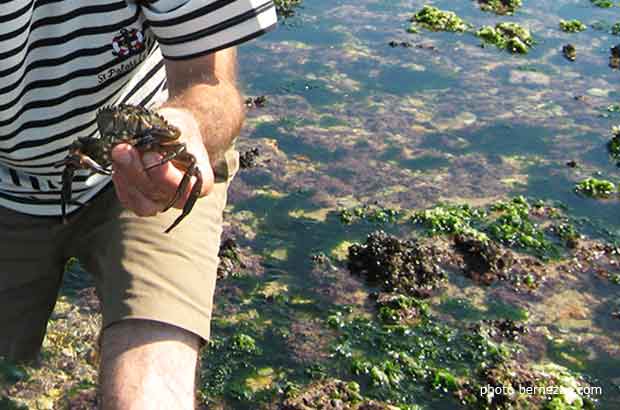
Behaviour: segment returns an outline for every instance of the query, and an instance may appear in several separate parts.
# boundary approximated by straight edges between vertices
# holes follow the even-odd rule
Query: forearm
[[[234,138],[239,134],[245,115],[244,106],[239,92],[235,84],[225,80],[218,80],[207,83],[194,84],[188,87],[181,93],[167,102],[163,107],[179,108],[190,112],[198,123],[205,147],[212,162],[231,145]]]
[[[170,100],[163,106],[183,109],[191,113],[193,118],[198,124],[206,148],[212,163],[218,158],[220,154],[229,147],[234,138],[238,135],[245,116],[245,108],[240,94],[236,84],[237,53],[235,48],[229,48],[197,59],[186,61],[166,61],[167,80]]]

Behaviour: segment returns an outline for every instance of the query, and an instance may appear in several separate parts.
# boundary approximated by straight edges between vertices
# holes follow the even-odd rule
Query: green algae
[[[9,362],[0,357],[0,383],[8,383],[12,384],[17,382],[29,378],[27,373],[22,366]]]
[[[562,31],[567,32],[574,33],[584,31],[587,29],[587,26],[580,21],[576,19],[572,19],[574,20],[561,20],[559,24],[559,25],[562,30]]]
[[[379,318],[382,322],[395,324],[402,323],[407,323],[411,321],[416,320],[422,317],[427,317],[429,313],[429,305],[416,298],[406,296],[404,295],[399,294],[395,295],[381,295],[377,301],[377,304],[379,308],[378,315]]]
[[[474,306],[469,300],[462,298],[444,298],[437,307],[440,312],[452,315],[453,317],[457,317],[461,320],[470,321],[482,320],[483,318],[488,317],[488,313],[491,313]]]
[[[341,209],[339,212],[339,218],[342,224],[348,225],[360,221],[365,221],[378,224],[395,223],[398,221],[400,215],[398,210],[392,208],[375,205],[364,205],[346,209]]]
[[[578,240],[581,236],[573,225],[569,223],[560,223],[552,226],[551,230],[558,235],[559,238],[563,240],[568,247],[571,248],[575,247]]]
[[[453,12],[442,10],[432,6],[425,5],[424,7],[411,18],[411,21],[417,23],[430,30],[435,31],[462,32],[467,31],[471,26]]]
[[[314,383],[301,390],[300,388],[286,400],[279,409],[284,410],[308,410],[312,409],[333,410],[406,410],[406,408],[393,406],[387,403],[380,402],[364,398],[361,393],[361,388],[359,384],[352,381],[346,382],[342,380],[333,378],[329,378]]]
[[[499,215],[487,228],[491,236],[500,242],[510,246],[515,246],[524,249],[528,249],[540,255],[556,255],[557,251],[553,244],[546,238],[545,234],[529,216],[531,206],[524,197],[520,196],[509,201],[499,202],[491,206],[492,211],[499,213]]]
[[[613,24],[611,28],[611,34],[616,35],[620,35],[620,22]]]
[[[576,184],[575,189],[576,192],[585,196],[593,198],[609,198],[612,194],[616,192],[616,187],[614,183],[610,181],[596,178],[590,177]]]
[[[416,25],[411,24],[406,30],[408,33],[413,34],[418,34],[420,31]]]
[[[415,212],[412,218],[412,223],[421,224],[426,228],[426,232],[430,235],[453,234],[475,234],[482,239],[485,239],[485,234],[474,228],[474,224],[480,223],[487,215],[486,211],[482,209],[476,209],[466,204],[456,205],[447,204],[445,205],[440,205],[434,208]]]
[[[557,250],[544,231],[540,229],[530,216],[531,211],[535,207],[522,196],[518,196],[509,201],[500,201],[493,204],[486,209],[478,209],[472,208],[467,205],[441,205],[428,210],[416,212],[413,218],[413,222],[424,226],[429,235],[446,234],[451,234],[472,236],[477,240],[483,242],[493,239],[508,246],[515,247],[530,251],[542,257],[552,257],[557,256]]]
[[[505,319],[516,321],[526,321],[529,317],[529,312],[525,309],[521,307],[508,303],[504,302],[500,300],[490,300],[487,304],[487,311],[485,316],[486,318]]]
[[[278,15],[285,18],[291,17],[295,15],[295,9],[302,4],[302,0],[274,0],[274,4],[275,4]]]
[[[520,321],[525,321],[529,318],[529,314],[527,310],[517,306],[498,300],[491,300],[480,307],[474,306],[470,300],[463,298],[442,298],[441,303],[435,307],[440,312],[451,315],[456,320],[473,322],[488,319]]]
[[[478,374],[483,383],[466,386],[462,395],[463,401],[473,408],[487,410],[529,409],[535,408],[545,410],[588,410],[596,408],[594,402],[583,393],[585,388],[590,387],[578,374],[554,363],[545,363],[529,365],[516,361],[505,361],[489,367]]]
[[[482,11],[491,11],[501,15],[512,14],[523,5],[521,0],[478,0],[478,3]]]
[[[609,152],[612,157],[616,159],[620,159],[620,126],[613,126],[612,129],[612,134],[613,134],[612,138],[608,141],[607,146]]]
[[[613,1],[609,0],[590,0],[592,4],[596,6],[596,7],[605,8],[610,8],[614,6],[614,5]]]
[[[487,43],[496,45],[498,48],[507,50],[512,53],[527,54],[534,43],[534,41],[529,30],[516,23],[508,22],[502,22],[504,23],[499,23],[494,27],[488,26],[484,26],[476,32],[477,36]]]
[[[200,391],[201,400],[207,404],[215,397],[226,396],[238,399],[247,399],[251,392],[239,384],[232,383],[241,374],[248,374],[256,370],[253,365],[248,362],[248,357],[260,355],[261,351],[257,346],[254,338],[247,334],[239,333],[229,337],[214,336],[210,339],[201,372],[202,384]]]
[[[337,342],[333,347],[336,356],[357,378],[361,385],[366,386],[365,395],[372,398],[392,401],[399,404],[413,405],[420,393],[443,394],[447,392],[456,392],[465,381],[471,381],[478,370],[504,360],[510,353],[510,348],[492,341],[484,334],[468,328],[456,329],[446,326],[436,319],[427,310],[420,314],[420,321],[413,326],[394,325],[393,319],[378,315],[379,321],[358,318],[342,319],[338,329],[340,335]]]
[[[28,410],[28,407],[22,404],[20,404],[14,401],[9,398],[0,396],[0,409],[7,410]]]

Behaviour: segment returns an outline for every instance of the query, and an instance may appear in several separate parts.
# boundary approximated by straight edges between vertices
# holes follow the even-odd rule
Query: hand
[[[183,177],[184,170],[175,166],[171,161],[146,171],[148,167],[157,163],[162,159],[162,155],[155,152],[147,152],[143,154],[129,144],[120,144],[112,150],[113,168],[113,181],[118,199],[124,207],[131,210],[138,216],[153,216],[164,210],[174,196]],[[158,111],[167,121],[181,130],[181,136],[180,140],[186,144],[188,151],[196,157],[198,167],[203,175],[203,184],[200,196],[205,196],[212,190],[214,178],[207,151],[204,146],[198,122],[189,111],[175,108],[163,108]],[[188,198],[196,178],[192,177],[188,188],[173,205],[176,208],[182,208]]]

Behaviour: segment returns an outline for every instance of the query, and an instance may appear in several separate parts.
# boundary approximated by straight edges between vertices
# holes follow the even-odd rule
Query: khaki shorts
[[[0,207],[0,356],[14,360],[34,359],[40,350],[48,319],[53,309],[61,282],[65,263],[71,257],[77,257],[84,268],[94,276],[98,296],[102,302],[103,328],[125,319],[149,319],[174,325],[194,333],[207,341],[210,333],[210,321],[218,260],[218,253],[222,228],[222,215],[226,204],[227,188],[238,167],[238,152],[231,149],[216,168],[216,181],[213,191],[207,196],[198,200],[192,212],[168,235],[163,232],[179,214],[181,210],[173,209],[154,217],[142,218],[122,208],[111,184],[80,210],[70,216],[68,224],[60,224],[60,217],[41,217],[26,215]]]

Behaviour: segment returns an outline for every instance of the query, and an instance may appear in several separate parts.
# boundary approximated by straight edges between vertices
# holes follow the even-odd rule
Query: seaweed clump
[[[238,274],[239,269],[246,267],[241,260],[238,250],[238,246],[236,242],[233,238],[226,238],[220,245],[218,256],[220,260],[217,271],[217,275],[218,279],[223,279],[229,277],[233,277]]]
[[[615,159],[620,159],[620,125],[612,127],[612,138],[608,141],[607,146],[609,152],[611,156]]]
[[[531,206],[524,197],[518,196],[509,201],[496,203],[490,209],[500,214],[495,221],[489,225],[488,230],[492,237],[504,244],[532,250],[540,256],[551,255],[555,256],[557,251],[549,240],[545,237],[544,233],[530,217]]]
[[[529,49],[533,46],[534,42],[530,32],[518,24],[510,22],[502,22],[504,23],[499,23],[494,27],[488,26],[484,26],[476,32],[476,35],[486,42],[497,46],[498,48],[505,49],[513,53],[525,54],[529,52]]]
[[[581,236],[576,230],[573,225],[566,223],[563,223],[554,225],[549,229],[554,233],[561,239],[566,242],[567,247],[573,249],[577,247],[581,238]]]
[[[366,221],[372,223],[382,224],[389,223],[397,223],[399,216],[399,212],[395,209],[378,205],[365,205],[341,210],[340,209],[339,216],[341,223],[348,225],[358,221]]]
[[[252,393],[239,383],[233,383],[233,380],[256,371],[255,367],[248,358],[262,355],[262,351],[253,337],[244,333],[237,333],[228,337],[212,336],[202,358],[203,362],[201,369],[201,380],[204,381],[199,391],[200,401],[205,404],[210,404],[215,397],[225,396],[238,399],[248,398]]]
[[[250,97],[246,98],[244,104],[248,109],[255,108],[261,108],[265,106],[267,101],[267,97],[263,95],[256,97]]]
[[[448,204],[422,211],[417,211],[412,218],[412,222],[424,225],[430,235],[447,234],[464,234],[476,236],[478,239],[485,240],[488,236],[472,227],[477,222],[481,222],[486,216],[486,211],[473,208],[466,204],[460,205],[452,205]]]
[[[611,48],[610,51],[611,55],[610,56],[610,64],[609,62],[610,67],[616,69],[620,69],[620,44]]]
[[[428,317],[429,313],[429,308],[427,304],[417,299],[403,295],[399,295],[386,293],[382,293],[378,295],[376,302],[379,309],[379,318],[384,323],[411,325],[419,321],[424,318]]]
[[[430,235],[445,234],[465,235],[458,241],[463,242],[463,248],[472,247],[479,256],[475,257],[484,259],[497,250],[487,242],[492,239],[505,245],[518,247],[534,253],[541,257],[554,256],[558,253],[553,245],[545,236],[544,232],[540,230],[530,216],[533,207],[522,195],[507,201],[500,201],[490,206],[489,213],[482,209],[471,208],[466,205],[442,205],[428,210],[415,212],[412,222],[424,225]],[[475,266],[481,266],[490,263],[482,260],[473,264]],[[486,256],[481,256],[485,248],[490,253]],[[478,241],[475,245],[473,241]],[[487,266],[492,269],[492,265]]]
[[[468,235],[459,235],[455,236],[455,248],[464,255],[467,275],[475,279],[480,279],[485,282],[492,282],[493,277],[504,275],[507,270],[510,269],[514,261],[511,253],[502,249],[501,247],[489,240],[481,240],[475,237]]]
[[[594,403],[583,393],[588,384],[565,368],[555,364],[533,365],[527,365],[514,361],[505,361],[480,370],[478,376],[481,384],[465,384],[457,394],[461,401],[471,407],[486,410],[501,410],[529,408],[554,409],[558,410],[563,409],[595,409]]]
[[[420,24],[424,27],[433,31],[463,32],[469,29],[470,25],[463,20],[453,12],[441,10],[435,7],[426,5],[410,19],[412,21]]]
[[[479,5],[482,11],[491,11],[497,14],[504,15],[509,14],[513,14],[522,4],[522,0],[478,0]]]
[[[512,341],[518,340],[520,336],[529,332],[528,326],[510,319],[496,319],[494,320],[483,320],[479,323],[473,325],[473,329],[478,332],[481,332],[492,338],[500,341],[504,339]]]
[[[384,291],[421,297],[427,296],[446,279],[446,274],[438,265],[435,260],[435,253],[433,249],[422,245],[414,240],[401,240],[382,231],[376,231],[368,235],[365,243],[351,245],[348,250],[348,268],[352,273],[362,276],[371,283],[381,285]]]
[[[592,178],[594,177],[590,177],[578,183],[575,188],[576,192],[591,198],[607,198],[611,196],[616,190],[615,184],[607,180]]]
[[[559,24],[562,31],[572,33],[584,31],[587,29],[587,26],[580,21],[576,19],[572,19],[574,20],[561,20]]]
[[[364,386],[369,386],[365,393],[367,397],[376,398],[399,404],[401,409],[418,401],[423,391],[458,392],[464,381],[475,375],[478,370],[505,360],[509,352],[502,343],[493,342],[485,333],[446,325],[432,316],[428,311],[422,308],[419,320],[412,324],[396,324],[391,320],[387,320],[379,313],[380,322],[358,317],[344,319],[342,315],[338,318],[340,338],[334,348],[335,356],[343,362]],[[419,306],[424,306],[423,302],[418,301]]]
[[[590,0],[592,4],[598,7],[603,8],[609,8],[613,7],[614,3],[610,0]]]
[[[360,387],[358,383],[354,382],[346,382],[336,379],[327,379],[313,384],[305,388],[304,391],[298,392],[293,397],[289,397],[282,405],[281,410],[305,410],[312,409],[335,410],[397,410],[398,408],[387,404],[378,402],[371,400],[365,400],[360,393]]]
[[[273,0],[276,7],[276,11],[278,15],[284,18],[291,17],[295,15],[295,8],[302,4],[302,0]]]
[[[259,149],[255,147],[244,152],[239,156],[239,164],[241,169],[246,169],[255,167],[258,165],[257,160],[260,154]]]
[[[576,47],[572,44],[568,44],[564,45],[562,50],[564,57],[570,61],[574,61],[576,60],[577,54]]]

